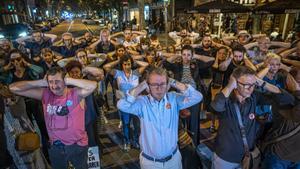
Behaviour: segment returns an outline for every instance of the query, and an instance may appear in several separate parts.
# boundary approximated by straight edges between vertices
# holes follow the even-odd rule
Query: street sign
[[[287,9],[286,8],[285,13],[296,13],[300,12],[300,10],[298,9]]]
[[[95,147],[89,147],[88,152],[88,169],[100,169],[100,165],[101,167],[100,162],[99,151],[98,146],[93,146]]]

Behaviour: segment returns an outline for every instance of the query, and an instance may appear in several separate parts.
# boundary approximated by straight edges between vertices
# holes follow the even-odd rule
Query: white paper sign
[[[100,169],[100,164],[99,151],[98,146],[93,146],[95,147],[89,147],[88,152],[88,169]]]

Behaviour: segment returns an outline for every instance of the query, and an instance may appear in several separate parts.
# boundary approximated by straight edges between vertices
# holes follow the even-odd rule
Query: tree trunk
[[[143,30],[145,27],[144,11],[144,7],[145,1],[143,0],[138,0],[139,15],[139,26],[140,30]]]

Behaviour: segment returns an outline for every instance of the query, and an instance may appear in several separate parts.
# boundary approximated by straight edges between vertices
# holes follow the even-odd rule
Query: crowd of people
[[[191,32],[185,29],[168,33],[174,41],[174,45],[165,46],[161,44],[157,35],[147,35],[146,31],[138,31],[127,28],[120,32],[111,35],[110,30],[103,28],[97,38],[87,31],[82,37],[75,37],[69,32],[64,33],[58,41],[57,36],[36,31],[29,37],[18,39],[15,47],[8,39],[0,39],[0,88],[1,152],[0,165],[4,168],[12,166],[19,169],[53,168],[58,169],[68,168],[70,165],[77,169],[87,169],[88,147],[98,146],[101,150],[97,121],[101,116],[107,124],[106,111],[111,109],[106,89],[111,85],[113,96],[112,101],[118,112],[120,121],[119,127],[122,131],[124,153],[129,152],[132,148],[140,150],[140,165],[142,169],[197,169],[202,168],[201,160],[196,151],[196,147],[200,144],[200,116],[207,115],[211,121],[210,132],[216,134],[212,160],[212,169],[233,169],[245,167],[245,157],[261,158],[252,163],[252,168],[277,169],[300,168],[299,130],[300,112],[300,34],[292,42],[271,41],[267,34],[250,35],[246,30],[240,30],[236,36],[217,39],[202,30]],[[41,142],[33,143],[36,137],[40,138]],[[260,153],[253,154],[259,147]]]

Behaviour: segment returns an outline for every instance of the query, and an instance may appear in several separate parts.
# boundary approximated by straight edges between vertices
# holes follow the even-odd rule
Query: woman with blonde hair
[[[98,53],[104,53],[106,54],[114,51],[115,49],[115,43],[114,45],[110,39],[110,31],[107,29],[105,28],[100,31],[100,33],[99,40],[95,42],[91,45],[88,47],[95,50],[97,54]]]

